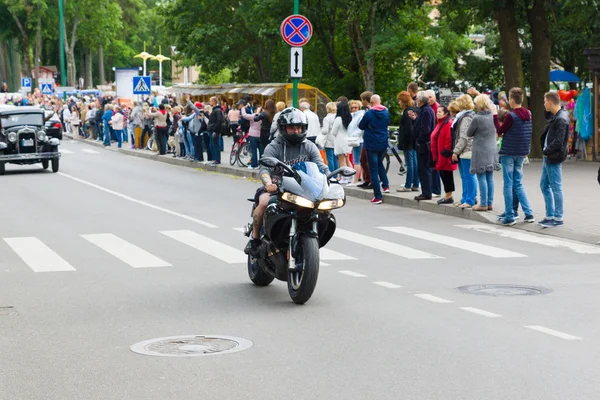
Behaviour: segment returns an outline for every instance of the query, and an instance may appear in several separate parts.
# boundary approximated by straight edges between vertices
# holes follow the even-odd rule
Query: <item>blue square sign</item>
[[[31,78],[27,77],[22,77],[22,81],[21,86],[25,88],[27,87],[31,87],[32,85]]]
[[[151,94],[151,76],[133,76],[133,95],[147,95]]]

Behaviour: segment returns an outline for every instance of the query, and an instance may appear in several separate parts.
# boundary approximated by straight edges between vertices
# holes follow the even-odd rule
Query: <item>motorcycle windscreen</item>
[[[319,170],[318,164],[311,162],[302,162],[294,165],[293,167],[301,177],[301,185],[305,193],[309,195],[309,200],[313,201],[322,199],[327,189],[327,180],[325,174]]]

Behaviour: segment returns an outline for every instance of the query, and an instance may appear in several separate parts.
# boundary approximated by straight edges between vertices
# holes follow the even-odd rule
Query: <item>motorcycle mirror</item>
[[[274,168],[280,164],[281,162],[277,159],[273,157],[263,157],[259,160],[259,164],[269,168]]]
[[[357,172],[353,169],[348,167],[342,167],[330,173],[327,177],[329,179],[336,176],[336,175],[340,174],[345,177],[349,177],[355,175],[356,173]]]

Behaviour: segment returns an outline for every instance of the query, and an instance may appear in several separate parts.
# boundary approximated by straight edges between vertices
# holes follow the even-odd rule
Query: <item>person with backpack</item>
[[[213,154],[213,158],[212,165],[216,165],[221,164],[221,132],[223,124],[225,118],[221,106],[218,104],[217,97],[212,96],[209,101],[212,108],[209,118],[207,129],[211,139],[211,150]]]
[[[448,110],[445,106],[439,106],[436,114],[437,120],[437,124],[431,135],[431,147],[432,159],[435,170],[439,172],[444,187],[445,197],[437,201],[438,205],[447,204],[453,204],[453,193],[455,190],[453,172],[458,169],[457,164],[452,163],[453,145],[451,129],[452,120]]]

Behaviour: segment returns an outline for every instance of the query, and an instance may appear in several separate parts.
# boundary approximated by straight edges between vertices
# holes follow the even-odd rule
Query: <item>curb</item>
[[[143,151],[110,147],[106,148],[102,143],[73,137],[65,132],[64,136],[72,140],[76,140],[94,146],[104,148],[110,151],[145,159],[157,161],[172,165],[232,176],[245,178],[258,181],[258,171],[238,168],[223,164],[215,166],[210,166],[176,158],[164,157]],[[498,225],[496,214],[492,212],[476,212],[471,210],[454,207],[450,205],[440,205],[430,201],[418,201],[398,195],[384,194],[383,198],[384,204],[403,207],[465,219],[481,223]],[[583,233],[561,227],[557,228],[543,228],[535,224],[520,223],[510,228],[541,234],[548,236],[583,242],[600,246],[600,234],[593,234]],[[347,196],[370,201],[372,197],[372,190],[365,190],[354,187],[344,187]]]

